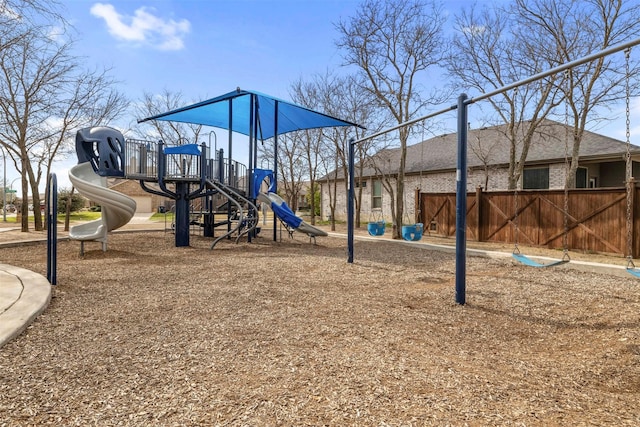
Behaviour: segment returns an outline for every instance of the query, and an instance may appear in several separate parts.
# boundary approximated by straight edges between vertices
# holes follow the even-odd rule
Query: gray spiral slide
[[[102,242],[103,251],[106,251],[107,239],[107,233],[126,225],[134,215],[136,208],[135,200],[119,192],[107,188],[107,178],[95,173],[90,162],[84,162],[73,166],[69,172],[69,179],[80,194],[101,206],[101,219],[70,227],[69,235],[70,239],[81,241],[81,253],[83,253],[83,241],[97,241]]]

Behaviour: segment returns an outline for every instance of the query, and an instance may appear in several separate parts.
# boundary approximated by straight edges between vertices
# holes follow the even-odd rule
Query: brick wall
[[[415,212],[414,206],[415,200],[414,190],[419,187],[423,192],[455,192],[457,188],[456,175],[455,171],[446,172],[426,173],[422,175],[411,175],[405,177],[405,185],[404,210],[412,219]],[[480,170],[469,170],[467,177],[467,192],[474,192],[479,185],[488,191],[506,190],[508,186],[508,170],[504,168],[492,168],[488,173],[488,184],[485,188],[486,171]],[[565,163],[549,164],[549,173],[550,189],[564,189],[565,171]],[[336,203],[335,215],[337,220],[346,221],[347,215],[347,197],[344,184],[341,180],[337,186],[338,193]],[[371,192],[373,187],[371,178],[368,178],[362,194],[361,221],[368,221],[371,212],[372,196]],[[321,215],[323,220],[327,220],[330,215],[328,186],[323,181],[322,186]],[[391,222],[391,208],[390,204],[391,198],[383,187],[382,200],[382,210],[385,221]],[[391,181],[395,191],[395,180]],[[356,187],[356,196],[359,191]],[[405,222],[408,216],[404,215]]]

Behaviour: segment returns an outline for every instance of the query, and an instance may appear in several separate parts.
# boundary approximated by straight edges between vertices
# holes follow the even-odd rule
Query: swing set
[[[404,225],[402,227],[402,236],[405,241],[418,241],[422,238],[424,230],[423,223],[414,222],[412,225],[407,213],[406,216],[407,221],[403,221]],[[423,120],[422,125],[421,145],[420,168],[419,190],[422,190],[422,178],[424,159],[424,157],[425,124]],[[416,217],[420,219],[421,211],[420,203],[418,206],[414,206]]]
[[[407,212],[405,212],[401,232],[402,238],[406,241],[420,241],[422,238],[424,230],[423,223],[416,222],[412,223]],[[382,208],[372,208],[370,214],[367,229],[370,236],[379,236],[384,235],[386,224],[383,217]],[[422,190],[422,173],[424,157],[424,133],[425,125],[423,121],[422,126],[421,155],[419,189]],[[416,217],[420,218],[420,208],[418,205],[416,212]]]
[[[407,121],[357,140],[351,139],[349,145],[349,161],[348,165],[349,189],[347,208],[347,239],[348,243],[347,262],[352,264],[354,260],[354,215],[355,211],[354,204],[355,195],[354,184],[355,145],[379,136],[449,112],[457,109],[457,145],[458,151],[456,173],[456,234],[455,267],[455,302],[463,306],[466,302],[466,232],[467,194],[467,156],[468,106],[475,103],[516,88],[565,71],[586,63],[599,59],[620,51],[627,50],[627,85],[629,84],[629,49],[634,46],[640,44],[640,39],[637,38],[583,57],[536,74],[524,79],[493,90],[488,91],[474,98],[470,98],[464,93],[460,94],[455,104],[418,118]],[[630,154],[627,154],[627,212],[628,272],[640,278],[640,270],[634,267],[632,250],[633,226],[631,216],[632,163]],[[630,92],[627,86],[627,151],[630,151],[629,122],[629,104]],[[565,224],[565,236],[568,228]],[[565,217],[568,212],[565,206]]]
[[[542,268],[558,266],[570,262],[570,258],[568,250],[568,218],[569,214],[568,197],[568,185],[570,169],[569,156],[569,140],[568,105],[565,101],[564,124],[565,133],[564,138],[564,168],[565,176],[563,212],[563,255],[561,259],[553,260],[547,263],[541,263],[521,253],[518,246],[518,237],[520,233],[518,220],[519,216],[518,195],[518,184],[514,191],[515,206],[513,223],[515,229],[514,236],[514,249],[511,256],[517,261],[524,265],[537,268]],[[564,75],[567,76],[567,70]],[[516,87],[513,91],[517,91]]]

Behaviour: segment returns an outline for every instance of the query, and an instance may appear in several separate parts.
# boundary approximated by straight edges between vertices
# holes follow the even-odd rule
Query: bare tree
[[[452,49],[447,61],[449,72],[456,77],[459,87],[474,88],[483,93],[496,89],[557,65],[558,57],[552,51],[544,55],[537,55],[537,46],[529,40],[533,35],[520,33],[518,28],[510,11],[499,6],[484,7],[478,14],[473,7],[456,18],[456,25],[458,32],[453,38]],[[561,98],[558,88],[558,78],[552,77],[519,87],[515,90],[502,93],[488,100],[500,121],[506,125],[505,135],[510,141],[508,184],[510,189],[516,188],[523,170],[533,136],[538,125],[551,114]],[[460,62],[458,58],[469,58]]]
[[[484,181],[483,183],[483,187],[485,191],[489,190],[489,181],[492,170],[497,169],[497,168],[493,163],[495,153],[499,148],[499,140],[487,140],[483,139],[478,135],[475,136],[475,141],[470,141],[468,145],[469,150],[480,160],[482,167]]]
[[[34,212],[34,228],[41,231],[43,225],[40,209],[39,185],[44,171],[49,172],[53,161],[63,155],[67,149],[65,145],[71,142],[69,134],[80,127],[112,119],[120,115],[128,106],[123,96],[111,89],[113,83],[106,72],[86,71],[81,65],[81,60],[71,54],[73,41],[49,38],[51,33],[43,34],[42,28],[23,33],[9,45],[0,51],[0,143],[10,155],[22,177],[22,231],[28,231],[28,195],[30,189]],[[65,34],[57,33],[61,38]]]
[[[43,25],[42,22],[46,22],[57,21],[66,26],[63,14],[60,10],[60,3],[55,0],[2,0],[0,3],[0,50],[10,47],[14,43],[18,42],[26,35],[35,31],[45,30],[50,27]]]
[[[171,145],[180,145],[190,140],[197,143],[200,137],[203,127],[202,125],[169,121],[154,120],[141,123],[135,130],[138,136],[143,139],[153,140],[160,139],[165,143]],[[188,103],[184,100],[181,92],[174,92],[166,88],[159,94],[154,94],[145,91],[141,100],[136,103],[134,109],[134,114],[139,118],[144,118],[164,113],[184,106]]]
[[[328,72],[322,75],[314,75],[310,81],[299,80],[294,86],[293,98],[301,105],[318,110],[335,117],[362,125],[371,121],[373,108],[373,101],[367,92],[360,91],[361,83],[353,76],[339,76]],[[341,177],[344,187],[343,194],[347,194],[347,181],[343,178],[347,176],[349,139],[353,137],[357,139],[363,135],[364,129],[357,127],[339,127],[335,128],[318,130],[311,134],[304,145],[305,159],[309,168],[310,187],[315,188],[320,175],[324,175],[326,179],[329,199],[328,203],[331,220],[331,227],[335,230],[335,210],[337,199],[337,182]],[[357,147],[358,160],[365,154],[369,144]],[[360,188],[356,203],[358,209],[356,217],[359,225],[360,200],[362,193]],[[312,211],[316,208],[314,199],[312,201]]]
[[[432,68],[435,72],[443,58],[443,48],[442,29],[444,17],[440,8],[435,2],[418,0],[365,0],[360,6],[355,16],[346,21],[340,21],[336,26],[340,34],[337,46],[344,51],[345,65],[355,66],[366,82],[362,89],[372,94],[397,123],[403,123],[415,117],[426,105],[433,104],[437,105],[444,101],[443,91],[433,92],[424,97],[421,96],[422,89],[418,83],[418,78]],[[404,195],[404,174],[406,162],[406,148],[410,130],[407,126],[398,131],[400,154],[395,187],[395,209],[393,209],[393,238],[401,238]]]
[[[625,2],[621,0],[590,0],[586,1],[564,0],[516,0],[514,8],[521,33],[520,40],[527,40],[536,50],[535,55],[559,55],[558,62],[569,62],[590,54],[638,37],[640,33],[640,5],[636,2]],[[570,171],[567,176],[566,187],[574,188],[581,140],[588,125],[596,123],[602,119],[598,114],[601,109],[607,109],[625,96],[625,60],[623,54],[598,58],[600,59],[569,69],[565,74],[565,79],[559,87],[564,93],[572,142]],[[633,94],[638,92],[638,61],[630,58],[630,75]]]
[[[478,14],[473,6],[458,16],[456,22],[458,33],[454,38],[448,68],[461,84],[485,93],[638,36],[639,5],[618,0],[516,0],[509,5],[483,8]],[[506,124],[506,136],[511,140],[509,170],[509,189],[515,189],[520,179],[533,137],[546,118],[554,115],[569,123],[571,143],[571,168],[567,176],[567,187],[574,187],[581,139],[587,126],[603,119],[597,113],[624,96],[624,58],[619,57],[605,57],[571,69],[561,75],[552,76],[495,96],[489,100],[500,122]],[[632,63],[631,76],[637,75],[637,63]],[[567,108],[558,108],[562,102],[567,102]],[[468,61],[457,61],[461,57],[467,57]],[[634,92],[638,82],[633,82]]]
[[[321,129],[305,130],[299,134],[304,137],[300,140],[299,148],[300,152],[300,159],[306,167],[306,176],[309,181],[309,191],[312,193],[316,190],[317,186],[319,167],[322,162],[324,145],[323,140],[326,133]],[[323,105],[323,99],[327,99],[326,90],[330,90],[329,80],[328,77],[320,78],[316,77],[310,81],[306,81],[300,79],[293,83],[290,90],[290,94],[294,102],[307,108],[324,112],[330,114],[326,109],[326,105]],[[310,197],[311,223],[315,225],[316,197]],[[332,93],[328,95],[330,98],[336,94]]]
[[[304,150],[303,145],[308,137],[304,131],[297,131],[278,136],[278,192],[292,209],[295,211],[298,207],[297,203],[303,188],[303,182],[307,172],[307,167],[304,161]],[[274,138],[270,138],[257,148],[262,160],[267,160],[271,166],[274,164]]]
[[[325,92],[335,94],[330,98],[325,100],[326,110],[334,115],[364,127],[346,128],[337,128],[327,133],[327,141],[332,148],[328,148],[336,153],[332,158],[330,150],[328,159],[334,158],[333,166],[342,178],[348,177],[348,164],[349,146],[351,138],[357,140],[362,138],[367,130],[374,132],[380,129],[385,123],[377,117],[378,110],[376,99],[371,96],[370,92],[360,90],[364,83],[359,75],[350,75],[333,80],[333,90]],[[354,179],[357,184],[355,195],[355,227],[359,228],[361,224],[361,217],[363,190],[363,173],[366,158],[372,154],[374,141],[369,140],[357,145],[354,148],[355,175]],[[335,209],[337,201],[337,188],[333,187],[334,193],[332,208],[332,230],[335,226]],[[344,195],[348,195],[348,180],[344,178]]]
[[[305,142],[310,138],[309,131],[297,131],[285,136],[279,140],[279,156],[278,160],[279,174],[283,188],[282,187],[281,191],[293,211],[298,210],[298,201],[303,189],[303,182],[307,172],[304,160],[306,151],[304,148]]]

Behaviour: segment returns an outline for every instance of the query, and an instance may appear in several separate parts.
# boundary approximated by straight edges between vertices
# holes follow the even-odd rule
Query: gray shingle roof
[[[432,138],[407,147],[407,160],[405,173],[410,174],[416,173],[455,170],[457,165],[457,133],[451,133]],[[468,131],[468,168],[481,167],[486,163],[492,165],[509,165],[510,142],[506,135],[506,124],[479,129],[473,129]],[[536,131],[526,160],[526,164],[547,163],[564,161],[565,155],[566,125],[546,119]],[[583,137],[580,148],[580,160],[621,160],[626,152],[626,143],[606,136],[586,131]],[[400,148],[395,148],[382,151],[395,171],[399,164]],[[365,168],[364,176],[376,175],[373,168]],[[631,145],[631,154],[640,154],[640,147]],[[572,136],[569,132],[568,154],[571,158]]]

